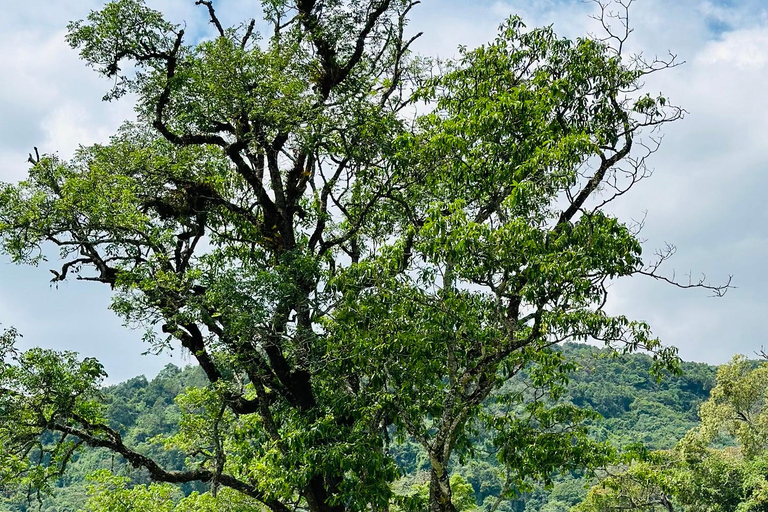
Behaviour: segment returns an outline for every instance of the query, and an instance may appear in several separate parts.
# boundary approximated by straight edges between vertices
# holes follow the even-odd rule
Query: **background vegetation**
[[[639,353],[615,358],[611,352],[585,345],[565,344],[561,349],[577,360],[580,368],[572,374],[563,400],[598,412],[603,417],[590,421],[594,438],[624,446],[641,441],[651,450],[672,448],[685,433],[698,424],[698,406],[707,399],[715,382],[716,368],[707,364],[683,363],[683,376],[667,376],[658,382],[649,372],[653,360]],[[125,438],[170,468],[182,468],[184,456],[178,451],[164,449],[163,444],[156,441],[156,435],[175,433],[181,414],[176,400],[185,389],[205,385],[205,377],[197,366],[182,369],[169,365],[151,381],[140,376],[103,390],[111,426],[124,433]],[[41,502],[33,495],[4,493],[0,508],[4,512],[23,512],[34,510],[46,512],[73,512],[85,506],[89,487],[99,487],[88,476],[99,470],[109,470],[116,475],[129,478],[131,485],[145,485],[150,483],[147,473],[131,469],[122,458],[103,449],[79,453],[64,478],[59,479],[51,496],[41,496]],[[503,471],[496,461],[494,449],[488,438],[478,443],[480,454],[472,461],[454,460],[452,466],[457,508],[486,510],[493,507],[504,483]],[[497,510],[521,512],[543,511],[556,512],[568,510],[586,497],[588,481],[580,472],[559,474],[549,487],[539,483],[518,498],[499,503]],[[428,479],[428,460],[422,449],[410,439],[400,443],[393,442],[391,449],[403,475],[397,483],[398,492],[405,495],[424,493]],[[168,494],[168,501],[178,501],[196,491],[206,491],[205,484],[183,484],[178,493]],[[509,386],[519,385],[526,377],[522,373]]]

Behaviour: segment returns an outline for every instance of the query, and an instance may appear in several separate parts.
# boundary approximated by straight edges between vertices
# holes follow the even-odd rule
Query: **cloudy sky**
[[[670,241],[679,249],[666,268],[667,273],[706,275],[713,283],[722,283],[733,273],[736,288],[719,300],[700,290],[680,290],[649,279],[634,278],[614,285],[610,308],[649,322],[665,343],[676,345],[685,359],[721,364],[737,353],[752,354],[767,342],[763,328],[768,308],[768,125],[768,14],[763,1],[637,0],[631,8],[632,49],[653,56],[673,52],[687,64],[657,76],[647,83],[649,93],[662,92],[689,112],[684,120],[666,128],[662,149],[652,158],[653,177],[637,186],[614,210],[625,219],[647,218],[643,235],[648,253]],[[2,8],[5,20],[0,37],[0,170],[0,181],[22,180],[27,169],[26,156],[33,146],[68,157],[78,145],[104,141],[132,111],[130,99],[108,104],[99,100],[110,85],[84,66],[64,42],[66,22],[83,17],[103,3],[95,0],[36,0],[32,2],[12,2]],[[113,383],[141,373],[153,376],[166,362],[185,363],[177,354],[162,357],[144,356],[139,332],[128,331],[108,310],[109,294],[105,287],[73,281],[52,289],[47,265],[39,268],[16,267],[0,257],[0,324],[16,326],[24,335],[23,343],[76,351],[103,361]],[[510,14],[520,14],[528,26],[553,24],[558,33],[572,38],[595,31],[594,4],[577,0],[494,1],[486,0],[425,0],[413,13],[412,30],[425,32],[416,49],[421,53],[451,58],[460,44],[475,46],[492,38],[499,23]],[[187,22],[187,33],[205,35],[209,29],[205,13],[190,0],[149,0],[173,22]],[[255,0],[219,0],[216,8],[224,21],[234,24],[257,13]]]

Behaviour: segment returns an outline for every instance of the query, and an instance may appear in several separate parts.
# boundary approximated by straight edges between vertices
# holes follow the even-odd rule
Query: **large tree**
[[[674,361],[674,350],[660,346],[644,323],[604,312],[609,281],[638,274],[657,276],[658,261],[643,261],[637,231],[604,209],[646,175],[645,160],[658,146],[653,130],[682,116],[682,110],[642,91],[642,78],[675,63],[621,55],[629,27],[603,9],[607,38],[561,39],[549,28],[528,30],[517,17],[507,20],[494,41],[445,63],[412,56],[407,16],[417,2],[409,0],[263,0],[266,32],[257,33],[254,20],[226,28],[211,1],[196,1],[216,32],[199,41],[139,0],[116,0],[69,27],[68,41],[89,65],[114,82],[105,98],[136,97],[137,122],[126,123],[108,143],[81,148],[70,162],[35,152],[27,181],[0,187],[0,237],[3,251],[19,264],[38,264],[59,250],[53,282],[74,278],[108,285],[115,293],[111,308],[130,325],[143,327],[152,349],[184,346],[204,371],[211,385],[186,393],[178,435],[166,441],[190,455],[183,470],[168,470],[124,441],[119,429],[107,424],[98,400],[103,368],[94,360],[38,349],[20,353],[7,341],[0,373],[0,437],[3,474],[40,486],[60,473],[77,450],[99,447],[114,451],[159,483],[209,482],[212,496],[227,488],[277,512],[299,508],[314,511],[386,510],[393,500],[390,483],[399,475],[387,446],[406,436],[421,443],[430,460],[429,511],[452,511],[451,456],[472,456],[473,434],[479,427],[493,432],[500,460],[508,469],[508,493],[558,468],[587,465],[599,457],[579,424],[585,414],[567,405],[546,406],[541,393],[557,397],[570,364],[548,348],[562,340],[600,339],[620,350],[650,349],[663,365]],[[507,392],[504,383],[527,367],[532,393]],[[483,414],[490,401],[508,414]]]

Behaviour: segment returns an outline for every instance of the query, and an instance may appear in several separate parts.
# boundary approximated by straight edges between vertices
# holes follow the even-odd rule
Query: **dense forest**
[[[646,355],[634,354],[617,357],[613,352],[586,345],[564,344],[561,350],[578,362],[578,369],[571,374],[563,400],[599,413],[600,417],[591,421],[591,434],[596,440],[608,441],[619,447],[641,442],[650,450],[669,449],[698,423],[697,412],[700,404],[707,399],[715,382],[716,368],[705,364],[683,362],[683,376],[666,375],[660,381],[651,375],[652,359]],[[190,366],[182,369],[169,365],[151,381],[142,376],[103,389],[111,425],[122,432],[125,438],[170,468],[182,467],[184,455],[176,451],[164,449],[164,439],[174,434],[180,419],[179,397],[191,388],[205,386],[205,377],[198,366]],[[130,486],[150,483],[145,473],[131,469],[122,458],[105,451],[89,451],[75,456],[68,473],[57,482],[49,496],[24,493],[4,496],[0,510],[11,512],[39,510],[46,512],[73,512],[85,506],[89,493],[97,493],[103,483],[96,483],[91,475],[102,470],[130,479]],[[453,460],[452,469],[456,498],[462,510],[490,510],[503,487],[503,475],[489,442],[477,444],[487,450],[471,461]],[[589,481],[582,473],[573,472],[556,476],[550,485],[536,484],[517,497],[498,504],[496,510],[522,512],[544,511],[557,512],[569,510],[586,496]],[[400,494],[411,495],[426,491],[429,461],[418,445],[407,439],[399,443],[394,440],[390,448],[399,465],[402,475],[396,486]],[[180,492],[168,496],[168,500],[177,500],[196,491],[203,492],[209,487],[204,484],[187,484],[180,487]],[[510,385],[515,386],[526,380],[522,372]]]

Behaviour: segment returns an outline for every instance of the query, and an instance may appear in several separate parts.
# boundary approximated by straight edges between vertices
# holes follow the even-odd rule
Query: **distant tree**
[[[0,371],[0,466],[3,478],[45,489],[78,451],[99,447],[115,452],[159,483],[210,482],[210,499],[236,492],[277,512],[300,509],[322,512],[388,509],[398,469],[387,451],[391,438],[412,437],[428,452],[430,471],[428,509],[454,512],[450,457],[472,455],[473,431],[482,423],[492,434],[508,476],[505,492],[514,493],[532,478],[547,478],[554,470],[598,463],[602,447],[588,441],[582,420],[590,415],[570,405],[546,406],[544,399],[560,397],[571,363],[547,348],[563,340],[599,339],[619,350],[651,350],[660,368],[676,363],[675,350],[660,346],[646,324],[604,312],[609,280],[640,274],[658,278],[658,261],[643,261],[637,231],[603,209],[647,175],[645,161],[658,145],[653,130],[682,116],[682,110],[642,91],[642,79],[675,63],[621,55],[630,28],[612,33],[610,13],[602,11],[608,38],[561,39],[549,28],[527,30],[517,17],[504,22],[495,41],[474,50],[462,49],[457,61],[439,63],[411,56],[406,17],[417,2],[406,0],[265,0],[261,5],[269,29],[262,39],[252,20],[230,27],[223,26],[211,1],[197,0],[215,30],[213,37],[190,41],[183,24],[172,23],[139,0],[116,0],[70,26],[67,39],[87,63],[115,83],[106,99],[135,94],[138,122],[125,124],[109,143],[83,147],[71,161],[35,152],[27,180],[0,187],[0,238],[4,252],[18,263],[36,265],[46,260],[45,244],[58,248],[62,262],[53,272],[55,283],[73,278],[101,283],[114,290],[112,308],[127,324],[144,326],[152,348],[159,351],[178,344],[190,352],[211,383],[180,398],[179,432],[165,442],[189,455],[184,471],[166,469],[108,424],[98,390],[105,372],[97,361],[39,349],[21,353],[7,342]],[[501,393],[502,385],[523,368],[529,368],[532,392]],[[166,487],[141,487],[135,491],[154,500]],[[505,414],[483,414],[490,401]],[[413,115],[413,107],[423,100],[427,114]]]
[[[758,365],[742,356],[736,356],[730,363],[720,367],[717,376],[717,384],[712,390],[710,398],[700,408],[701,424],[688,432],[673,450],[638,454],[632,452],[626,457],[628,464],[611,469],[601,483],[591,489],[585,501],[574,509],[578,512],[604,512],[616,510],[641,511],[741,512],[762,511],[768,508],[768,445],[765,438],[768,433],[768,363]],[[731,442],[737,445],[723,448],[721,444]]]
[[[736,355],[731,362],[719,368],[717,375],[717,385],[712,389],[710,399],[702,405],[700,410],[701,426],[689,434],[703,443],[711,443],[718,440],[723,433],[737,442],[746,457],[752,457],[768,452],[768,363],[758,363],[748,360],[744,355]]]

